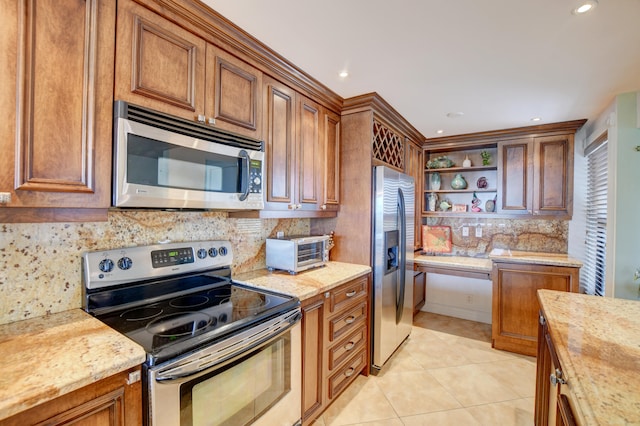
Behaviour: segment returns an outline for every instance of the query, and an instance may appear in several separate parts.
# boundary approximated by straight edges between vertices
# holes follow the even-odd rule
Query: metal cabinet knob
[[[211,117],[209,117],[207,121],[209,125],[213,125],[212,126],[216,124],[216,122],[215,118]]]
[[[356,294],[356,290],[353,290],[348,292],[344,295],[347,297],[352,297]]]
[[[205,115],[199,114],[196,118],[198,122],[203,123],[205,123],[206,119]]]
[[[356,317],[355,316],[351,316],[345,319],[345,323],[350,324],[352,324],[356,319]]]
[[[565,379],[561,376],[563,375],[561,370],[556,368],[555,372],[551,373],[550,376],[550,381],[553,386],[555,386],[558,384],[565,384],[567,383]]]
[[[11,203],[11,193],[9,192],[0,192],[0,204],[7,204]]]
[[[349,351],[353,349],[355,345],[355,343],[353,342],[349,342],[348,344],[344,346],[344,349],[347,351]]]
[[[321,210],[326,210],[327,207],[326,204],[322,204],[324,205],[321,205]]]
[[[347,377],[349,377],[353,375],[355,371],[356,370],[352,367],[350,368],[343,374]]]

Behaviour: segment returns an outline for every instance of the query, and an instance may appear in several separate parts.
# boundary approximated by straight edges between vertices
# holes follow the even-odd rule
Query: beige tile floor
[[[535,358],[528,357],[492,349],[490,343],[491,325],[423,312],[415,317],[413,329],[410,336],[389,360],[378,376],[359,376],[349,388],[314,422],[312,426],[353,426],[360,425],[375,426],[462,425],[466,426],[481,425],[501,426],[533,425],[535,380]]]

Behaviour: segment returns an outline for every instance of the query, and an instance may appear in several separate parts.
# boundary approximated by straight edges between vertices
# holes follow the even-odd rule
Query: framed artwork
[[[422,225],[422,232],[423,250],[428,253],[452,253],[451,226],[434,226]]]

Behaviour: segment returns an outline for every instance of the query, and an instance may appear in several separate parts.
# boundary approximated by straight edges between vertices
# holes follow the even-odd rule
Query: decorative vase
[[[441,177],[439,173],[437,172],[433,172],[430,177],[431,185],[431,189],[434,190],[439,190],[441,186]]]
[[[460,189],[464,189],[467,187],[467,183],[463,176],[460,174],[456,174],[454,178],[452,179],[451,183],[451,187],[456,190]]]
[[[434,193],[430,193],[428,197],[429,205],[429,211],[436,211],[436,208],[438,200],[438,195]]]
[[[468,155],[466,155],[464,160],[463,163],[463,167],[471,167],[471,162],[468,157]]]
[[[488,212],[494,212],[495,210],[495,205],[497,197],[497,196],[492,200],[488,200],[485,204],[485,211]]]

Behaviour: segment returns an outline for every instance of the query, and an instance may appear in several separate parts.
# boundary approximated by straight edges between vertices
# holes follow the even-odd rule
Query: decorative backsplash
[[[74,223],[0,224],[0,324],[82,307],[81,256],[84,252],[128,246],[154,244],[160,241],[189,241],[223,239],[230,240],[234,251],[233,273],[245,272],[265,267],[265,239],[281,231],[286,235],[309,235],[309,219],[229,219],[224,212],[113,211],[109,213],[108,222]]]
[[[441,217],[443,218],[427,218],[426,224],[432,226],[442,225],[451,227],[452,248],[451,255],[472,256],[485,255],[495,248],[537,252],[560,253],[567,253],[568,247],[568,221],[558,220],[539,220],[476,218],[465,217],[460,218]],[[468,227],[469,236],[463,236],[463,227]],[[476,228],[481,229],[482,237],[476,237]]]

